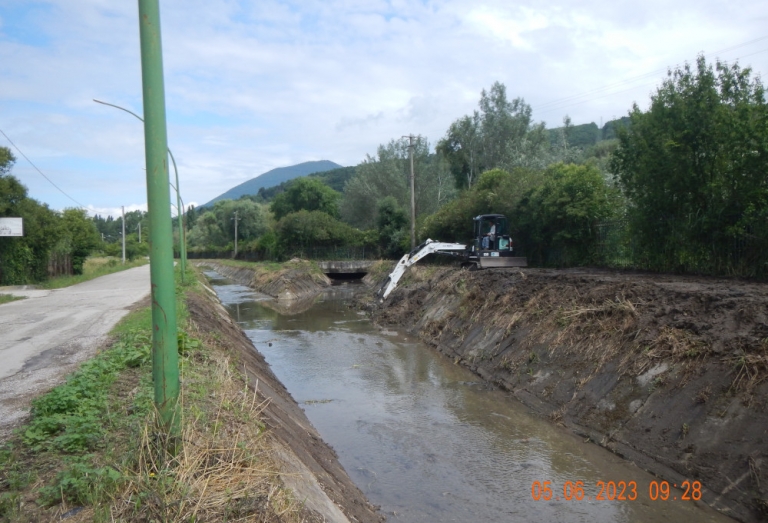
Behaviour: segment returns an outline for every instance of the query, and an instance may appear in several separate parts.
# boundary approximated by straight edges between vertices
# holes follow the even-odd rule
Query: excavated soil
[[[280,270],[267,271],[255,263],[252,267],[239,267],[227,265],[214,261],[198,262],[198,265],[210,267],[223,276],[283,302],[289,302],[297,300],[307,300],[315,296],[318,292],[331,285],[331,280],[324,274],[315,270],[311,263],[305,260],[291,260],[290,262],[286,262]]]
[[[768,519],[768,285],[743,281],[592,270],[498,269],[471,272],[454,268],[414,267],[384,305],[370,297],[361,304],[378,324],[407,329],[450,358],[507,391],[539,413],[669,481],[698,480],[704,484],[704,502],[745,523]]]
[[[341,521],[381,523],[384,518],[351,480],[339,462],[335,451],[324,442],[291,395],[275,376],[266,361],[243,332],[229,317],[212,290],[208,289],[210,296],[190,295],[188,306],[190,317],[201,331],[215,336],[228,348],[247,374],[250,388],[257,391],[263,399],[270,399],[263,413],[272,437],[283,450],[278,453],[283,466],[283,481],[294,489],[307,506],[323,515],[325,521]],[[339,508],[344,515],[338,513]]]

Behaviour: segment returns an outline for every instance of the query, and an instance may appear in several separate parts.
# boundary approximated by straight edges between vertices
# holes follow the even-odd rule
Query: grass
[[[148,260],[144,258],[128,261],[123,265],[119,259],[112,257],[93,257],[87,259],[84,264],[82,275],[62,276],[52,278],[40,284],[40,288],[51,289],[56,289],[66,287],[94,279],[99,277],[147,264]]]
[[[24,299],[24,297],[16,296],[8,294],[0,294],[0,305],[14,301]]]
[[[58,520],[64,514],[80,511],[71,521],[230,521],[242,519],[265,521],[300,521],[305,513],[300,502],[281,484],[261,414],[268,402],[249,389],[235,358],[215,336],[200,331],[187,315],[186,296],[199,291],[195,275],[185,287],[178,285],[179,352],[182,387],[180,399],[182,445],[176,454],[168,453],[168,440],[155,415],[151,377],[151,318],[148,307],[133,311],[112,332],[115,342],[69,377],[65,383],[33,401],[31,420],[0,446],[0,521],[24,522]]]

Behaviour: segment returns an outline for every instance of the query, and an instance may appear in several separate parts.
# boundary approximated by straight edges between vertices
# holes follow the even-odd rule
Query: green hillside
[[[317,178],[333,189],[339,192],[343,192],[346,182],[355,175],[356,169],[356,166],[343,167],[326,171],[313,173],[307,176]],[[257,196],[254,200],[259,201],[271,201],[276,195],[285,191],[294,180],[290,180],[273,187],[259,189]]]
[[[324,160],[301,163],[293,166],[277,168],[262,174],[234,187],[213,199],[200,207],[207,207],[220,200],[233,199],[238,199],[247,195],[256,195],[261,188],[268,188],[298,177],[305,176],[310,174],[338,169],[343,167],[331,161]]]
[[[568,139],[568,145],[576,147],[588,147],[594,145],[599,141],[612,139],[616,137],[616,127],[622,125],[628,125],[629,121],[629,117],[623,117],[619,119],[606,122],[601,130],[594,122],[586,124],[574,125],[570,127]],[[560,144],[563,127],[548,129],[550,143],[554,144]]]

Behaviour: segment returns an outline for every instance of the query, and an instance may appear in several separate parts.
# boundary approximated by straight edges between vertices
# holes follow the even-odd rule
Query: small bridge
[[[370,268],[375,262],[364,260],[355,260],[353,261],[318,261],[316,262],[323,272],[332,279],[354,279],[361,278],[367,274]]]

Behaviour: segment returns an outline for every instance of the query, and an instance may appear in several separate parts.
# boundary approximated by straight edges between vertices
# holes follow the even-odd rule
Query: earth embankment
[[[209,266],[226,278],[282,301],[304,300],[313,296],[325,288],[331,285],[330,279],[317,268],[312,262],[305,260],[292,260],[283,264],[265,264],[231,265],[221,261],[212,260],[197,263],[200,265]]]
[[[585,270],[495,269],[473,272],[452,268],[414,267],[384,305],[372,300],[365,305],[377,323],[404,328],[485,379],[506,390],[534,410],[678,486],[685,480],[703,482],[702,501],[739,520],[750,522],[768,520],[768,285],[739,281]]]

